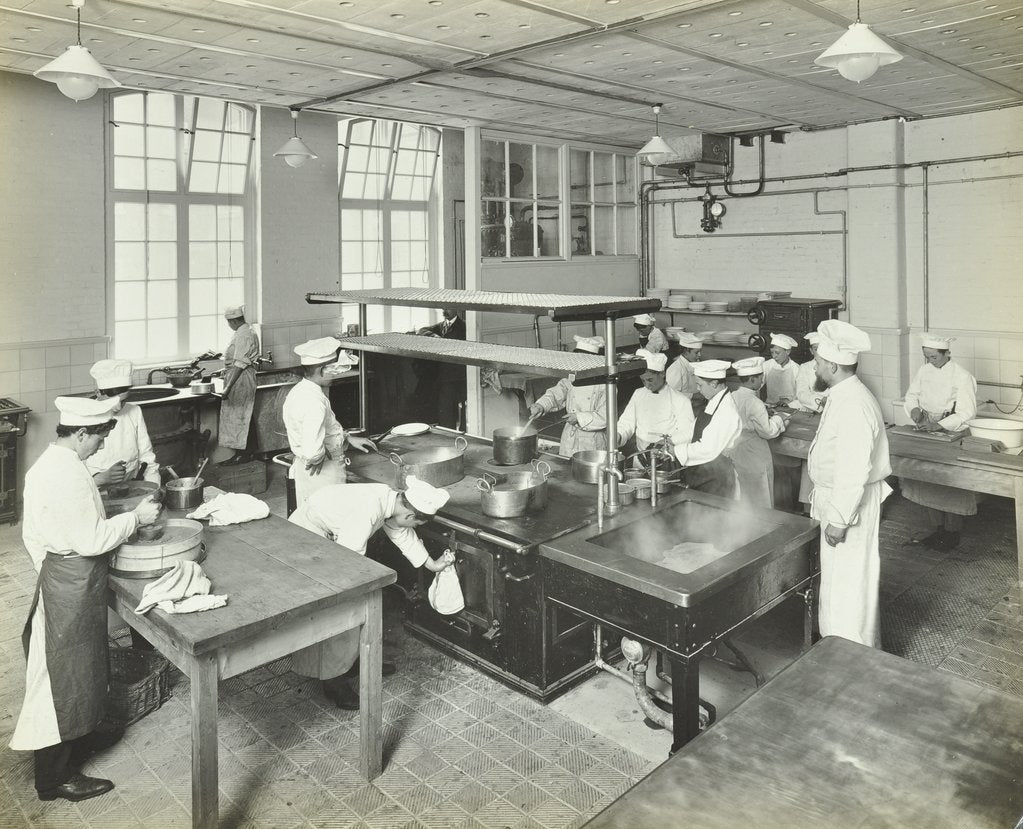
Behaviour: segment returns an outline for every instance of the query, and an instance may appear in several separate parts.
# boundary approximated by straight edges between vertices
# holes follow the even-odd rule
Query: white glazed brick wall
[[[89,370],[95,361],[106,358],[108,346],[105,337],[6,345],[0,345],[0,397],[13,398],[38,413],[55,411],[53,400],[59,396],[89,391],[95,387]]]

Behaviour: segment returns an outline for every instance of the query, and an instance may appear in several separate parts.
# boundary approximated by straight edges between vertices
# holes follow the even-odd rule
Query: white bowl
[[[997,418],[979,418],[968,421],[971,435],[987,439],[1000,441],[1008,449],[1023,446],[1023,421]]]
[[[694,301],[689,303],[689,310],[698,311],[702,311],[706,309],[706,303]]]

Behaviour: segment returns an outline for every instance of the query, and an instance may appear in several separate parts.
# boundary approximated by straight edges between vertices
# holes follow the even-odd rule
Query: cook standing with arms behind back
[[[259,356],[260,347],[257,335],[245,319],[243,305],[225,309],[224,316],[234,333],[224,353],[224,383],[219,424],[218,441],[220,446],[234,450],[234,454],[219,465],[234,465],[248,460],[247,448],[249,429],[256,391],[256,360]]]
[[[113,409],[114,427],[101,448],[84,462],[97,483],[97,487],[140,479],[157,484],[161,483],[160,470],[140,407],[125,401],[131,386],[132,362],[119,359],[105,359],[94,364],[89,372],[96,381],[99,399],[116,399]]]
[[[933,432],[944,430],[956,432],[966,429],[968,421],[977,416],[977,382],[972,375],[951,359],[950,344],[953,339],[925,333],[921,341],[924,363],[916,373],[905,396],[904,409],[920,431]],[[901,479],[901,495],[925,508],[931,531],[926,537],[912,539],[907,546],[925,546],[941,551],[951,550],[958,546],[964,516],[975,515],[977,511],[977,498],[974,492],[924,481]]]
[[[566,411],[566,424],[562,432],[559,445],[559,456],[570,457],[577,452],[587,450],[602,450],[606,448],[606,391],[604,386],[599,384],[580,386],[573,385],[570,378],[562,378],[542,395],[528,410],[533,417],[563,409]],[[603,351],[604,338],[574,335],[576,345],[573,352],[598,355]]]
[[[115,425],[113,417],[117,400],[58,397],[54,403],[60,414],[56,437],[26,474],[24,496],[23,541],[39,577],[23,636],[27,659],[24,702],[9,746],[15,751],[34,750],[35,785],[39,799],[81,801],[104,794],[114,787],[112,781],[84,776],[78,769],[90,750],[90,741],[105,712],[108,686],[107,597],[108,552],[127,540],[140,526],[155,522],[161,507],[148,497],[132,511],[107,518],[100,494],[84,460],[97,451]]]
[[[365,453],[377,447],[367,438],[347,434],[334,415],[324,389],[329,387],[335,377],[357,364],[356,358],[341,350],[341,342],[332,336],[307,341],[294,349],[300,360],[303,378],[287,393],[282,413],[290,450],[295,455],[288,475],[295,481],[297,506],[301,506],[313,492],[325,486],[346,483],[345,452],[346,442]]]

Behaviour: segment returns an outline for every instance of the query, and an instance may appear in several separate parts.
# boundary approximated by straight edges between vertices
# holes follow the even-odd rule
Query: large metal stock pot
[[[594,484],[598,483],[600,475],[599,468],[607,463],[608,452],[604,450],[587,450],[574,453],[572,459],[572,475],[573,479],[580,482]],[[620,471],[624,465],[624,457],[616,452],[617,458],[616,465]]]
[[[544,509],[547,503],[547,481],[551,468],[545,461],[533,461],[533,470],[511,472],[502,474],[501,479],[487,473],[477,480],[477,487],[481,493],[481,507],[484,514],[491,517],[500,518],[519,517],[528,511],[535,512]]]
[[[405,489],[405,478],[409,475],[437,487],[447,486],[461,480],[464,476],[464,454],[469,442],[462,436],[455,437],[454,447],[433,447],[411,451],[402,456],[392,452],[389,457],[395,468],[395,486],[400,489]]]
[[[497,464],[504,465],[516,465],[526,463],[532,460],[537,454],[538,438],[537,430],[530,428],[524,430],[520,427],[504,427],[493,430],[493,443],[494,459]]]

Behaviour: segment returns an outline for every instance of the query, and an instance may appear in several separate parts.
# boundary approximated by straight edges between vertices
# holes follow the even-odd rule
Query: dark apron
[[[62,742],[93,732],[102,719],[106,704],[108,685],[107,614],[106,603],[108,556],[83,557],[75,555],[65,556],[48,553],[41,566],[36,591],[22,638],[27,658],[33,618],[41,595],[44,599],[46,662],[57,723]]]
[[[717,458],[703,464],[687,467],[683,471],[683,479],[690,489],[731,499],[735,498],[736,479],[733,461],[720,454]],[[708,414],[705,408],[696,414],[692,442],[700,440],[705,429],[712,419],[713,413]]]

